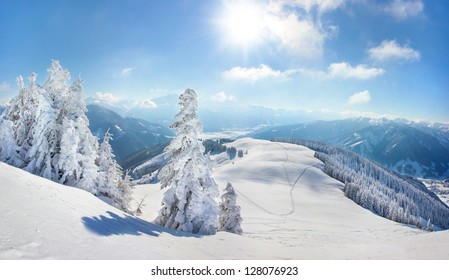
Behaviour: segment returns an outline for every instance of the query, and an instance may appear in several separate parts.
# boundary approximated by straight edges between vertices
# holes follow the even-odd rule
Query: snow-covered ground
[[[447,180],[443,181],[445,180],[425,179],[419,179],[427,188],[433,192],[445,203],[449,206],[449,181]]]
[[[319,167],[323,164],[313,157],[313,151],[301,146],[245,138],[229,144],[249,153],[243,157],[217,167],[213,174],[222,189],[229,180],[236,189],[243,219],[242,227],[244,232],[243,236],[222,232],[212,236],[199,236],[177,232],[159,227],[151,223],[157,214],[162,196],[162,192],[157,184],[137,186],[135,195],[137,202],[146,196],[143,215],[138,218],[127,215],[88,193],[79,189],[59,185],[0,162],[0,259],[449,259],[449,231],[426,232],[381,218],[360,207],[344,196],[341,190],[342,184],[324,174]]]

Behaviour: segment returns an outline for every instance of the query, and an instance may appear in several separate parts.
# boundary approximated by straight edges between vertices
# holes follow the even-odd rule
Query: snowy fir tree
[[[79,78],[70,86],[70,73],[60,65],[59,61],[53,60],[51,66],[48,70],[50,74],[43,86],[36,84],[37,74],[33,73],[29,79],[29,85],[25,86],[22,76],[17,78],[19,93],[9,104],[0,117],[0,160],[24,169],[32,173],[66,185],[74,186],[96,194],[110,188],[114,182],[117,196],[129,195],[129,191],[119,191],[119,184],[127,186],[126,180],[121,178],[121,171],[115,162],[115,167],[106,170],[103,166],[102,172],[111,172],[104,176],[99,176],[98,153],[99,146],[97,138],[93,136],[89,129],[89,122],[86,116],[87,108],[85,103],[82,82]],[[112,183],[103,178],[114,178]],[[113,159],[111,148],[109,157]],[[123,201],[127,201],[129,197],[125,199],[119,197]]]
[[[99,152],[97,162],[99,169],[98,179],[99,185],[98,194],[111,198],[115,200],[119,197],[118,185],[121,178],[121,174],[122,172],[120,166],[116,162],[115,157],[112,151],[112,148],[109,142],[113,138],[108,129],[104,135],[103,140],[99,148]]]
[[[28,160],[27,155],[32,143],[31,144],[33,138],[31,130],[36,118],[36,110],[38,95],[40,88],[36,83],[37,74],[32,73],[29,79],[29,86],[25,87],[23,79],[20,75],[17,79],[17,84],[19,88],[19,94],[10,101],[9,105],[2,114],[2,118],[0,120],[3,123],[2,128],[6,128],[9,126],[3,122],[11,121],[10,127],[13,129],[13,138],[8,144],[15,143],[17,149],[14,153],[12,149],[3,149],[3,153],[2,158],[5,158],[7,163],[22,168],[26,166]],[[9,154],[6,154],[7,151],[13,153]]]
[[[68,162],[70,166],[70,157],[60,157],[56,159],[60,177],[59,180],[62,183],[78,187],[95,194],[98,192],[98,167],[95,162],[98,156],[98,143],[97,138],[93,136],[89,129],[89,122],[86,115],[87,109],[86,105],[84,101],[84,97],[81,78],[79,78],[67,89],[67,93],[61,101],[60,112],[58,120],[62,120],[63,127],[61,128],[62,137],[72,129],[73,135],[66,137],[77,140],[67,145],[62,144],[59,155],[67,155],[74,150],[75,165],[68,169],[62,167]],[[60,71],[59,65],[55,65],[56,71]],[[76,179],[75,181],[67,180],[67,177]]]
[[[125,212],[129,214],[135,215],[137,210],[132,204],[133,198],[132,196],[134,187],[131,181],[131,178],[127,170],[122,178],[124,179],[120,179],[118,183],[118,187],[119,195],[117,199],[118,206]]]
[[[237,195],[231,183],[228,182],[226,187],[225,192],[221,197],[221,201],[219,205],[220,211],[220,216],[219,220],[220,224],[220,230],[238,234],[242,234],[241,224],[242,220],[240,213],[240,206],[237,205],[236,201]]]
[[[187,232],[202,234],[215,234],[218,227],[219,210],[216,200],[219,194],[218,187],[211,175],[210,159],[204,152],[204,146],[199,138],[202,131],[202,125],[198,119],[197,108],[197,95],[193,90],[187,89],[179,98],[180,112],[176,115],[175,120],[171,127],[177,134],[166,149],[166,154],[169,159],[168,163],[158,172],[162,188],[168,188],[164,195],[162,202],[162,207],[155,222],[165,227]]]
[[[130,214],[134,214],[134,210],[131,203],[132,199],[133,187],[131,183],[131,179],[127,172],[125,174],[123,180],[121,167],[117,163],[110,144],[109,141],[112,140],[112,135],[108,130],[105,134],[102,142],[99,148],[99,152],[97,162],[99,168],[98,177],[98,182],[99,186],[98,190],[98,194],[108,197],[113,200],[115,206]]]
[[[21,161],[17,161],[18,159],[17,155],[19,150],[19,146],[17,145],[14,137],[13,124],[11,120],[9,120],[7,116],[0,116],[0,117],[5,119],[0,120],[0,161],[8,163],[17,166],[21,164]]]

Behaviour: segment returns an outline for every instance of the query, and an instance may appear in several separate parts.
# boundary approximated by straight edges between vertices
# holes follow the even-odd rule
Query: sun
[[[239,1],[226,1],[223,5],[222,14],[218,20],[221,31],[222,29],[224,44],[242,48],[246,50],[253,46],[258,44],[262,40],[264,21],[264,16],[262,8],[259,5],[252,1]]]

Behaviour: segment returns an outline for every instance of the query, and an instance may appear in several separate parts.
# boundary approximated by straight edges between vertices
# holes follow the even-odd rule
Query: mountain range
[[[253,137],[262,139],[283,138],[295,138],[318,141],[342,147],[375,161],[396,172],[414,177],[431,178],[445,178],[449,176],[449,125],[443,124],[420,123],[403,120],[358,118],[352,119],[329,121],[318,121],[294,125],[264,128],[252,134]]]
[[[129,117],[123,117],[113,111],[97,105],[87,105],[88,111],[86,114],[90,123],[90,130],[101,139],[107,130],[112,134],[112,141],[110,142],[117,160],[121,160],[128,155],[145,148],[169,141],[174,134],[169,128],[161,124],[153,123],[140,119]]]
[[[205,132],[214,132],[233,129],[247,129],[262,126],[282,125],[289,124],[311,120],[311,115],[304,112],[276,109],[260,106],[253,106],[242,104],[237,101],[225,101],[221,102],[210,100],[199,100],[198,113],[199,117],[203,124]],[[152,99],[151,102],[138,102],[127,100],[120,102],[109,102],[106,100],[100,100],[92,98],[87,99],[88,104],[98,105],[116,112],[125,117],[130,117],[142,119],[154,123],[159,123],[168,126],[173,122],[174,116],[178,113],[179,109],[178,100],[180,96],[172,94]]]
[[[328,121],[315,121],[291,125],[273,126],[268,123],[275,123],[269,110],[265,113],[259,112],[267,108],[253,108],[239,114],[220,114],[211,106],[203,110],[200,119],[210,130],[221,131],[227,128],[241,129],[246,126],[263,127],[246,135],[261,139],[284,138],[292,138],[312,140],[335,145],[357,153],[403,175],[424,178],[443,179],[449,177],[449,124],[441,123],[414,122],[401,119],[390,120],[386,119],[357,118]],[[177,97],[169,95],[155,100],[158,104],[156,108],[148,109],[141,108],[125,111],[124,106],[120,111],[129,117],[123,117],[114,111],[98,105],[89,105],[87,115],[90,121],[91,131],[101,137],[108,128],[113,134],[112,146],[119,162],[129,167],[139,162],[143,162],[154,156],[154,146],[169,141],[173,135],[173,131],[168,128],[170,120],[177,112],[177,106],[173,104]],[[259,119],[250,117],[260,115]],[[291,116],[291,122],[295,117]],[[152,119],[150,123],[146,119]],[[108,107],[114,109],[113,105]],[[279,116],[283,121],[288,122]]]

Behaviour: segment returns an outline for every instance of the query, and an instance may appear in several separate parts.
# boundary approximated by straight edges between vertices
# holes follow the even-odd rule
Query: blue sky
[[[154,98],[168,94],[177,94],[187,87],[195,89],[201,98],[201,105],[210,102],[229,102],[322,113],[323,118],[360,116],[397,117],[434,121],[449,121],[449,29],[447,22],[449,7],[448,1],[398,0],[381,1],[347,0],[213,1],[184,0],[176,1],[37,1],[11,0],[0,3],[0,101],[4,101],[16,94],[15,78],[19,75],[27,76],[34,71],[40,75],[38,80],[42,83],[46,76],[51,59],[57,59],[76,77],[79,73],[85,82],[85,95],[119,103],[125,99],[144,100],[151,107]]]

